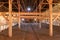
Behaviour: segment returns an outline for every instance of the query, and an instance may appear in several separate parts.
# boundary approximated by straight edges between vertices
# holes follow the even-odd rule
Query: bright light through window
[[[28,6],[27,11],[31,11],[31,8],[29,7]]]
[[[34,19],[35,22],[37,19]]]
[[[22,18],[22,21],[24,21],[24,18]]]

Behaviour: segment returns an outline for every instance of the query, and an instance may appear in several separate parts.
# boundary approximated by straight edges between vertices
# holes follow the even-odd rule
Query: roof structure
[[[27,8],[30,7],[31,9],[30,13],[31,12],[37,11],[38,12],[39,11],[39,7],[38,7],[40,3],[41,5],[42,0],[20,0],[20,6],[21,6],[20,9],[21,12],[27,12]],[[8,10],[8,0],[0,0],[0,12],[4,12],[2,11],[7,12]],[[13,0],[12,3],[13,1],[12,5],[12,9],[15,13],[16,12],[18,11],[17,0]],[[43,4],[45,3],[49,3],[45,0],[43,0],[42,8],[43,7],[41,10],[44,11],[47,9],[48,9],[48,4]],[[59,3],[59,1],[55,0],[53,0],[53,3]],[[54,5],[53,4],[53,6],[54,6]],[[3,8],[3,9],[2,10],[2,8]],[[19,0],[18,0],[18,1],[19,1]]]

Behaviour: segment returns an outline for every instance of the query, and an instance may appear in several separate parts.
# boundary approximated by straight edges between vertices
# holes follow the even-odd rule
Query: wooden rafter
[[[1,8],[4,4],[5,3],[0,2],[0,6]]]
[[[14,4],[16,3],[12,3],[16,8],[17,9],[18,9],[16,5]]]
[[[25,10],[24,0],[22,0],[24,7],[23,11],[24,10]]]
[[[33,7],[34,9],[35,6],[37,1],[35,1]],[[34,10],[37,11],[37,10],[38,9]]]
[[[36,8],[35,10],[37,10],[38,7],[42,6],[42,4],[44,0],[42,0]]]
[[[22,9],[23,12],[24,10],[23,8],[20,3],[20,6]]]

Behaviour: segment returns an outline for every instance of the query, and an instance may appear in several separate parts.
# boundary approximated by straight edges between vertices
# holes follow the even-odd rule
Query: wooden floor
[[[19,30],[17,26],[13,27],[13,37],[11,38],[8,37],[8,31],[7,30],[9,29],[2,31],[4,32],[0,32],[0,40],[60,40],[60,27],[58,27],[54,26],[54,36],[52,37],[50,37],[48,33],[49,33],[49,30],[48,25],[44,24],[42,24],[42,28],[40,29],[38,26],[38,24],[23,24],[25,25],[21,25],[21,30]]]

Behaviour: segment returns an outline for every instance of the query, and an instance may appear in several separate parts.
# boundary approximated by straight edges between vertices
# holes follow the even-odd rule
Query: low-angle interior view
[[[60,40],[60,0],[0,0],[0,40]]]

